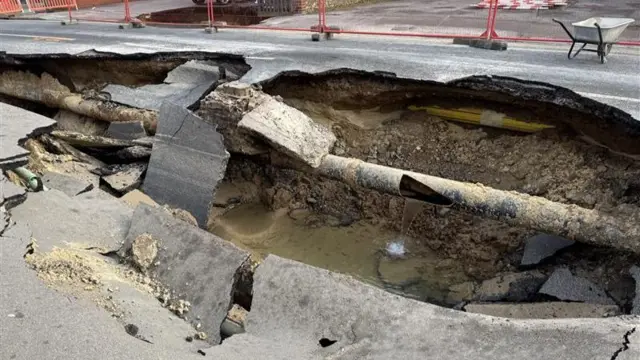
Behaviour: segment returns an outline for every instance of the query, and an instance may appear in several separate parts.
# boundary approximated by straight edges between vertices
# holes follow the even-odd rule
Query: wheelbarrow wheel
[[[607,56],[609,54],[613,46],[613,44],[608,44],[606,45],[605,56]]]

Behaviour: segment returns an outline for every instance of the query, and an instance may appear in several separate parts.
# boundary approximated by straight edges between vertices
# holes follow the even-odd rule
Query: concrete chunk
[[[634,300],[633,299],[631,314],[640,315],[640,267],[633,265],[630,270],[630,273],[634,279],[636,284],[636,292]]]
[[[106,136],[112,138],[126,140],[131,140],[146,137],[147,135],[142,122],[138,121],[139,122],[112,122],[109,126],[106,132]]]
[[[55,247],[60,247],[72,243],[86,248],[95,247],[105,252],[118,250],[125,239],[130,223],[133,210],[115,198],[109,199],[70,197],[57,189],[44,192],[30,193],[24,203],[12,209],[12,219],[28,224],[32,231],[41,251],[48,251]],[[91,191],[82,195],[93,193]]]
[[[559,251],[569,246],[573,245],[575,241],[566,239],[558,236],[546,234],[539,234],[527,239],[522,259],[521,260],[521,265],[524,266],[536,265],[547,258],[552,256]]]
[[[239,128],[245,130],[250,134],[266,141],[277,149],[296,159],[300,160],[312,167],[318,167],[325,155],[329,153],[336,140],[335,135],[327,128],[317,123],[300,111],[274,99],[270,98],[245,115],[238,124]]]
[[[200,227],[205,227],[208,219],[209,205],[213,199],[219,182],[223,179],[229,157],[229,153],[225,150],[222,137],[216,130],[215,126],[206,123],[189,111],[174,104],[165,103],[160,112],[156,138],[142,190],[158,203],[187,210],[196,218]]]
[[[248,260],[249,254],[229,243],[203,230],[175,218],[164,209],[141,203],[135,210],[125,245],[121,251],[121,255],[126,256],[131,248],[133,241],[141,235],[147,234],[157,242],[157,254],[154,262],[147,270],[175,292],[174,298],[184,299],[191,303],[191,309],[188,314],[189,319],[201,318],[202,330],[207,333],[212,343],[218,343],[220,339],[220,327],[231,305],[231,297],[236,271]]]
[[[566,268],[561,268],[556,270],[544,284],[540,290],[541,294],[552,296],[560,300],[567,301],[585,302],[588,303],[615,305],[615,303],[600,287],[586,279],[575,276]]]
[[[525,272],[503,274],[494,278],[483,281],[473,298],[477,301],[502,301],[521,302],[530,300],[535,295],[546,280],[546,276],[538,271],[529,271]]]
[[[580,303],[556,302],[541,302],[543,303],[499,304],[469,304],[464,307],[464,310],[470,313],[476,313],[499,317],[525,319],[545,319],[568,318],[600,318],[620,315],[620,309],[615,305],[607,305]]]
[[[55,172],[47,172],[42,176],[42,180],[46,188],[60,190],[68,196],[71,197],[93,189],[94,185],[92,183],[67,175]]]

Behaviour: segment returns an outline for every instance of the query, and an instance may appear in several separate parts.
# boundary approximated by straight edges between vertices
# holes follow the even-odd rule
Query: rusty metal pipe
[[[357,159],[326,155],[319,167],[314,169],[284,161],[280,158],[272,156],[272,162],[276,165],[293,166],[297,169],[348,183],[353,186],[366,188],[393,195],[416,199],[438,206],[448,206],[511,224],[565,237],[576,241],[627,250],[640,254],[640,211],[617,217],[594,210],[586,209],[579,206],[554,202],[547,199],[511,191],[500,190],[478,184],[466,183],[369,163]]]

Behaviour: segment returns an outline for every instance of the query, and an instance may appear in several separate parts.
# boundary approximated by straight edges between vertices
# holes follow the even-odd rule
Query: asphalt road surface
[[[54,22],[30,20],[0,21],[0,50],[12,54],[50,54],[55,53],[76,54],[91,50],[123,54],[180,51],[200,51],[244,55],[253,69],[244,77],[245,81],[261,81],[284,71],[297,70],[313,73],[338,68],[349,68],[370,71],[388,71],[396,73],[399,77],[445,81],[472,75],[498,75],[547,82],[568,88],[590,98],[618,107],[640,120],[640,47],[619,47],[614,49],[607,64],[601,65],[594,54],[586,53],[571,61],[566,58],[567,45],[552,45],[510,44],[509,50],[498,52],[453,45],[448,41],[431,41],[420,39],[406,39],[341,35],[330,41],[311,42],[309,33],[273,32],[225,29],[216,34],[207,34],[202,29],[149,28],[120,30],[113,24],[89,23],[67,26]]]

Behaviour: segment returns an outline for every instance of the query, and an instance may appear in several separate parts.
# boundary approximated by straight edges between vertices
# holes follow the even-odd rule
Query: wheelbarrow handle
[[[575,40],[572,34],[567,28],[564,24],[564,23],[559,20],[552,18],[552,22],[553,21],[561,25],[561,26],[571,39],[571,40],[575,42]]]

